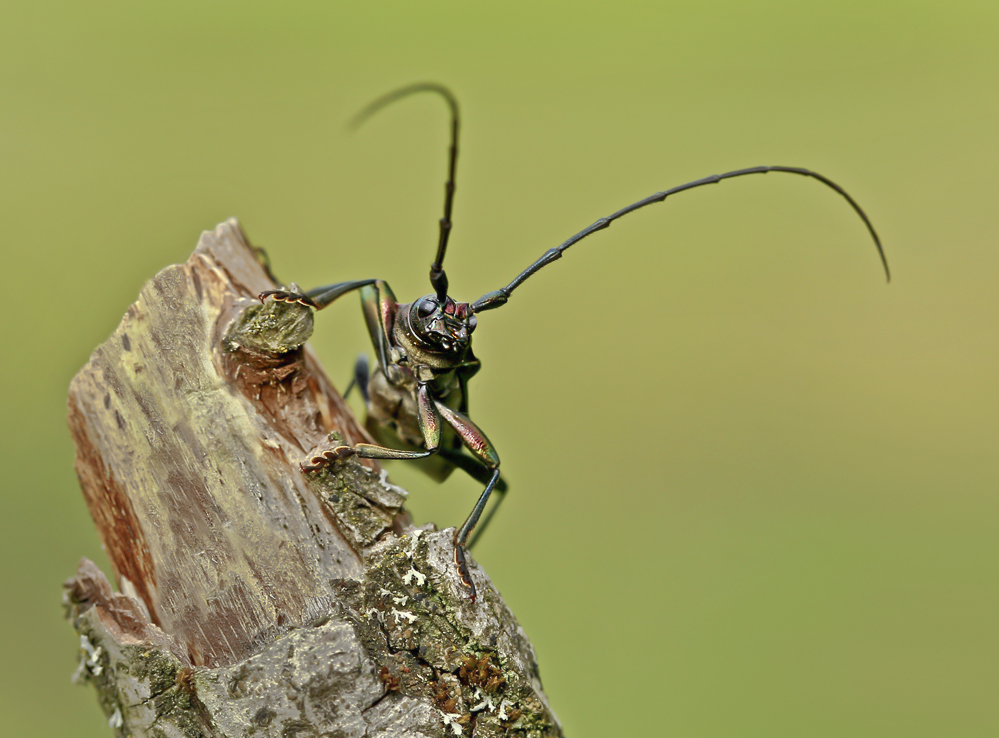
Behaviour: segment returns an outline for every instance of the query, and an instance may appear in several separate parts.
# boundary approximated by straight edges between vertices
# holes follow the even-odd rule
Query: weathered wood
[[[561,735],[544,697],[530,644],[480,568],[472,565],[480,600],[468,601],[454,571],[450,532],[415,531],[402,505],[406,496],[373,462],[345,461],[317,474],[304,474],[298,464],[313,447],[333,434],[352,443],[369,439],[328,381],[305,342],[312,330],[312,311],[301,306],[257,301],[257,293],[275,286],[234,220],[204,234],[188,262],[165,269],[146,285],[112,337],[100,347],[70,385],[69,422],[78,449],[76,466],[85,497],[113,566],[122,594],[115,594],[96,566],[86,561],[67,586],[68,613],[81,635],[81,676],[94,682],[108,718],[121,735]]]

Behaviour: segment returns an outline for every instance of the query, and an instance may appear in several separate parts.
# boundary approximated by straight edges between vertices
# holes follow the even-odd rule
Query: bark
[[[65,586],[67,615],[80,635],[81,659],[77,677],[92,684],[117,736],[559,736],[562,732],[542,690],[532,646],[483,571],[471,562],[479,599],[468,601],[453,564],[452,530],[415,529],[403,507],[406,495],[374,462],[343,461],[319,473],[304,474],[298,464],[315,445],[333,440],[371,441],[332,386],[305,342],[313,329],[311,309],[285,303],[260,304],[255,295],[276,285],[233,219],[204,234],[188,262],[161,270],[144,288],[111,338],[98,348],[70,385],[69,424],[77,446],[76,467],[83,493],[111,561],[120,592],[86,559]]]

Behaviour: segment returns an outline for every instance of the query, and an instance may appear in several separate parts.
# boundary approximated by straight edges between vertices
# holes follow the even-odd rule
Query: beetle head
[[[464,350],[470,344],[471,334],[475,329],[477,320],[467,303],[457,303],[450,297],[446,297],[442,303],[435,294],[425,296],[414,302],[410,308],[409,319],[415,333],[423,342],[437,349],[449,352]]]

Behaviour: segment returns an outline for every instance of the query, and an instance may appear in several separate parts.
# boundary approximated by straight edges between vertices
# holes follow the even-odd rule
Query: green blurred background
[[[70,685],[78,644],[59,614],[60,585],[84,554],[107,566],[75,480],[63,404],[68,382],[158,268],[186,259],[201,231],[232,215],[270,252],[278,275],[306,286],[377,275],[407,301],[427,292],[445,171],[446,115],[441,101],[424,95],[388,110],[350,137],[343,123],[370,99],[404,83],[432,79],[452,86],[463,104],[463,135],[449,272],[454,296],[469,300],[504,284],[542,252],[603,215],[658,190],[712,173],[765,163],[812,167],[844,185],[868,211],[883,237],[895,279],[887,287],[864,227],[841,199],[816,183],[785,175],[747,178],[692,192],[645,210],[582,243],[519,290],[509,306],[481,317],[475,348],[485,367],[472,386],[472,415],[497,445],[513,492],[476,553],[534,641],[550,700],[570,736],[991,736],[999,734],[999,537],[998,331],[999,7],[993,2],[684,2],[662,3],[352,3],[6,3],[0,14],[0,240],[8,285],[2,333],[2,654],[0,718],[7,736],[110,735],[91,690]],[[356,353],[368,349],[359,308],[349,299],[320,315],[315,343],[336,383],[345,385]],[[462,521],[479,489],[459,474],[442,487],[397,464],[392,478],[410,489],[416,517],[448,526]]]

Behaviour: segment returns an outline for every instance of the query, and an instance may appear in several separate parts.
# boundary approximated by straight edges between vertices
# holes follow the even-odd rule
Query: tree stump
[[[407,493],[389,482],[377,463],[351,459],[307,475],[298,464],[313,447],[332,438],[352,443],[371,440],[329,382],[307,344],[313,315],[307,307],[256,300],[259,292],[278,287],[233,219],[204,234],[188,262],[164,269],[146,285],[111,338],[98,348],[70,385],[69,423],[77,448],[76,467],[83,493],[111,561],[120,592],[86,559],[65,586],[67,615],[80,635],[81,659],[77,677],[92,684],[117,736],[561,736],[561,727],[546,702],[532,646],[483,571],[470,563],[479,597],[473,604],[460,584],[453,561],[452,530],[415,529],[403,506]]]

